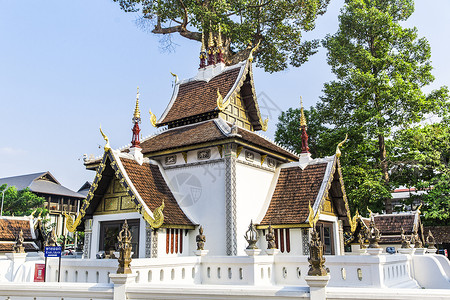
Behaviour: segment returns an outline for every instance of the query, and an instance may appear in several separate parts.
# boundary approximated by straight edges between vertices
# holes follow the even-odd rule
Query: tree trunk
[[[389,189],[389,177],[387,161],[386,154],[385,137],[381,134],[379,134],[378,137],[379,141],[380,161],[383,175],[383,179],[386,187]],[[385,209],[387,214],[391,214],[393,210],[392,206],[391,197],[388,197],[385,201]]]

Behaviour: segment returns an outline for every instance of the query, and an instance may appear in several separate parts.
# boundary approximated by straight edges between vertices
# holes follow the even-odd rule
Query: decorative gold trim
[[[227,101],[223,102],[223,98],[221,94],[220,95],[219,87],[217,90],[217,106],[220,111],[224,111],[229,104],[231,103],[231,98],[233,97],[229,97]]]
[[[139,102],[139,98],[140,94],[139,91],[139,87],[137,87],[136,104],[134,114],[133,116],[135,120],[140,119],[140,115]]]
[[[185,151],[183,152],[182,153],[183,158],[185,162],[186,164],[187,162],[187,152]]]
[[[182,229],[187,229],[191,230],[195,229],[195,225],[167,225],[165,224],[161,226],[161,228],[165,228]]]
[[[307,126],[306,118],[304,114],[304,110],[302,100],[302,96],[300,96],[300,104],[301,108],[300,125],[301,127],[306,126]]]
[[[243,146],[237,146],[236,154],[236,158],[238,158],[240,154],[243,149]]]
[[[217,145],[218,151],[220,155],[221,159],[223,156],[223,145]]]
[[[157,119],[155,115],[154,115],[150,109],[149,110],[150,118],[150,122],[153,127],[158,127],[156,126],[157,120]]]
[[[261,123],[262,129],[263,131],[267,131],[268,127],[268,123],[269,119],[268,116],[264,121],[260,120],[262,121]]]
[[[212,142],[209,142],[190,146],[186,146],[175,149],[164,150],[152,153],[145,154],[145,157],[149,157],[153,158],[154,157],[172,154],[177,153],[184,151],[188,151],[195,150],[207,147],[215,146],[230,143],[235,143],[239,145],[242,145],[247,148],[256,152],[264,152],[268,153],[271,157],[276,158],[284,162],[288,162],[297,161],[292,159],[285,156],[281,156],[281,155],[275,152],[241,141],[234,138]]]
[[[309,203],[309,213],[308,220],[307,218],[310,227],[314,227],[318,220],[320,216],[320,204],[317,213],[315,214],[310,202]]]
[[[262,166],[267,156],[267,154],[261,154],[261,166]]]

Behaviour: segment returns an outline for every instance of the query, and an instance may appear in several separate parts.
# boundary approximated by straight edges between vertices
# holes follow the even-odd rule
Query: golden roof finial
[[[201,51],[202,53],[206,52],[206,49],[204,39],[204,32],[202,31],[201,46]]]
[[[301,113],[300,119],[300,123],[301,127],[306,126],[307,126],[306,122],[306,118],[305,118],[303,105],[302,100],[302,96],[300,96]]]
[[[136,104],[134,114],[133,116],[135,120],[140,119],[140,115],[139,102],[139,98],[140,94],[139,91],[139,87],[137,87]]]
[[[214,41],[213,39],[212,26],[210,21],[209,32],[209,36],[208,47],[214,47]]]

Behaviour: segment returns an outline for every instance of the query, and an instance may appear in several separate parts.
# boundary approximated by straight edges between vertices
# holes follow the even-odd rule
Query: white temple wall
[[[245,233],[248,229],[251,220],[256,221],[264,205],[274,174],[273,172],[259,168],[255,166],[248,165],[238,162],[236,165],[236,211],[237,251],[238,255],[245,255],[245,248],[247,247],[247,243],[244,237]],[[257,245],[263,249],[267,249],[266,245]],[[242,152],[246,153],[244,149],[239,156],[243,156]],[[260,155],[255,153],[255,160],[257,155]]]
[[[145,257],[145,233],[146,221],[142,219],[142,216],[137,212],[133,212],[131,213],[108,214],[106,215],[94,215],[92,225],[92,232],[91,245],[90,258],[95,258],[98,251],[99,253],[100,229],[100,223],[106,221],[111,221],[129,219],[140,219],[139,236],[139,257]]]
[[[216,149],[211,147],[211,160],[201,161],[197,160],[197,151],[190,151],[193,153],[188,153],[188,164],[167,168],[165,171],[169,186],[181,208],[190,219],[196,224],[203,226],[206,239],[205,249],[209,250],[211,255],[226,255],[226,246],[225,237],[226,233],[225,216],[225,165]],[[189,233],[189,254],[196,249],[195,238],[198,232],[197,230]]]

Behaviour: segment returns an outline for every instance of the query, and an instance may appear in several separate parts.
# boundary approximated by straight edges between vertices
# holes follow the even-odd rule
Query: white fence
[[[132,261],[131,266],[137,283],[154,284],[181,284],[185,285],[202,284],[224,285],[293,286],[307,286],[305,278],[309,269],[309,264],[306,256],[262,256],[190,257],[162,258],[154,259],[136,259]],[[326,266],[331,277],[328,286],[337,287],[407,287],[414,288],[419,286],[412,276],[410,256],[397,254],[399,255],[381,255],[377,256],[365,255],[339,256],[326,256]],[[104,259],[100,260],[63,260],[61,268],[61,282],[73,282],[110,283],[109,274],[115,274],[118,265],[117,260]],[[58,271],[58,262],[56,258],[49,261],[49,281],[57,281]]]

